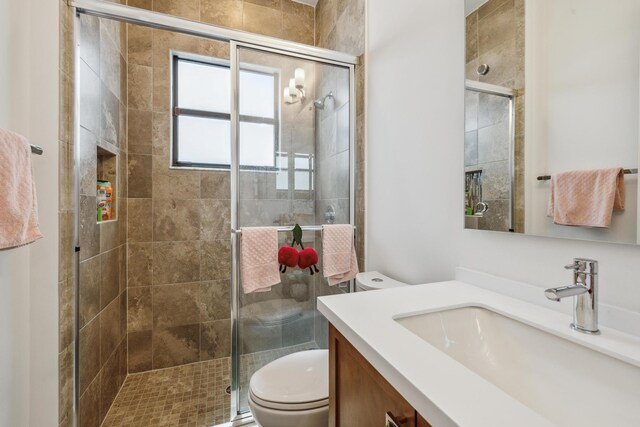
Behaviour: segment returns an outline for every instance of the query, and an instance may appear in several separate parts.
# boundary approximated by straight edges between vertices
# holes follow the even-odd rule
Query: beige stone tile
[[[127,243],[127,237],[128,215],[128,209],[127,198],[122,197],[118,197],[117,206],[118,214],[117,220],[117,224],[119,239],[119,244],[122,245]],[[126,172],[124,175],[126,176]]]
[[[154,329],[153,334],[153,368],[158,369],[199,361],[200,324]]]
[[[120,303],[119,299],[114,299],[100,314],[100,342],[101,364],[104,365],[116,349],[121,340],[120,333]]]
[[[230,280],[218,280],[216,281],[204,282],[200,283],[198,301],[201,311],[201,321],[204,322],[230,318]]]
[[[230,320],[227,319],[203,323],[201,327],[201,343],[200,360],[208,360],[229,357],[231,353],[230,338]]]
[[[282,38],[296,42],[310,45],[314,45],[315,39],[315,24],[313,20],[304,18],[294,13],[284,13],[282,24]]]
[[[243,0],[201,0],[200,9],[201,21],[204,22],[236,29],[240,29],[242,26],[242,20]]]
[[[131,64],[148,66],[152,66],[153,52],[153,48],[152,44],[153,38],[153,30],[149,28],[138,25],[128,25],[128,62]]]
[[[152,369],[152,333],[151,329],[146,331],[134,332],[128,332],[128,362],[129,372],[133,373],[145,371]]]
[[[74,245],[74,229],[75,225],[74,218],[74,213],[71,211],[63,211],[59,213],[59,264],[58,281],[62,281],[74,276],[73,265],[75,256]]]
[[[119,295],[120,287],[119,283],[120,273],[119,268],[120,270],[119,248],[100,254],[101,285],[100,283],[100,306],[102,310],[108,305]]]
[[[116,351],[105,363],[100,374],[101,379],[100,400],[100,416],[103,421],[106,416],[108,411],[116,397],[121,384],[119,372],[120,368],[119,364],[120,360],[119,356]]]
[[[152,0],[127,0],[127,5],[134,7],[148,10],[152,10],[153,9],[152,4]]]
[[[276,37],[282,37],[282,11],[279,9],[275,9],[254,4],[245,1],[243,13],[243,30],[255,33]]]
[[[128,312],[127,314],[128,332],[138,332],[152,329],[153,325],[153,304],[151,287],[149,285],[144,287],[140,287],[130,288],[128,291]]]
[[[119,221],[110,221],[110,222],[99,223],[100,231],[100,252],[102,253],[111,250],[115,248],[120,245],[119,225]]]
[[[153,244],[153,284],[156,285],[176,283],[195,282],[200,281],[200,261],[199,257],[200,247],[200,242],[195,241],[193,242],[157,242]]]
[[[200,200],[200,228],[199,232],[200,240],[206,241],[215,240],[221,240],[228,239],[230,235],[230,202],[227,200],[210,200]]]
[[[466,61],[467,63],[478,57],[478,16],[477,12],[475,12],[466,17]]]
[[[128,152],[132,154],[152,154],[152,142],[153,120],[153,113],[150,111],[144,111],[129,109],[128,112]]]
[[[100,414],[100,379],[98,375],[93,382],[87,387],[85,387],[86,391],[80,398],[79,411],[79,418],[83,420],[81,425],[84,427],[99,427],[101,423]]]
[[[200,308],[199,304],[200,290],[200,283],[182,283],[180,284],[158,285],[153,287],[153,327],[158,328],[194,324],[200,322]]]
[[[322,41],[327,39],[333,30],[338,19],[337,10],[337,0],[323,0],[317,4],[315,14],[316,36],[316,42]]]
[[[159,67],[155,66],[153,70],[153,108],[155,112],[169,112],[171,108],[170,103],[170,74],[169,67]]]
[[[290,0],[282,0],[282,9],[284,13],[293,14],[299,18],[311,22],[315,22],[315,8],[309,5],[304,4],[296,1]]]
[[[152,222],[153,220],[152,199],[128,199],[128,235],[129,243],[140,242],[152,242]]]
[[[80,309],[79,313],[80,319],[80,327],[83,327],[99,313],[100,309],[100,292],[101,280],[100,257],[97,256],[80,263]]]
[[[201,39],[191,36],[175,33],[159,30],[154,30],[153,39],[153,61],[154,67],[171,67],[171,50],[189,53],[198,53],[201,45]]]
[[[59,87],[60,92],[59,101],[59,106],[60,110],[59,115],[59,141],[71,144],[73,142],[74,132],[73,118],[74,98],[74,92],[75,94],[73,79],[70,74],[61,73]]]
[[[99,317],[97,317],[80,330],[80,358],[79,375],[80,393],[83,394],[100,370],[100,336]]]
[[[122,72],[127,73],[126,69],[120,70],[120,53],[117,45],[109,34],[106,26],[101,23],[100,28],[100,70],[99,75],[101,80],[112,93],[116,95],[119,95],[121,87],[120,88],[121,78],[120,73]],[[100,22],[105,22],[104,20]]]
[[[161,156],[153,156],[153,198],[176,199],[197,199],[200,195],[200,177],[197,171],[169,169],[168,163],[168,159]]]
[[[514,41],[516,32],[515,12],[513,0],[510,0],[498,8],[492,13],[484,18],[480,17],[478,24],[478,53],[481,55],[509,41]]]
[[[230,280],[231,274],[231,245],[229,239],[225,240],[207,241],[201,243],[200,265],[201,271],[201,280]]]
[[[100,28],[99,19],[95,17],[87,15],[81,15],[80,20],[80,38],[81,42],[80,49],[80,57],[94,72],[99,73],[100,63]],[[72,73],[67,74],[72,75]]]
[[[129,288],[150,286],[152,282],[153,250],[152,243],[128,243],[128,282],[127,284]]]
[[[169,158],[170,147],[171,117],[169,113],[163,113],[153,112],[152,133],[152,154],[161,156],[165,158]]]
[[[152,168],[153,164],[152,160],[152,156],[144,155],[131,154],[127,156],[128,158],[128,198],[150,198],[152,194],[153,181],[152,180]]]
[[[101,84],[98,76],[95,71],[90,68],[84,61],[81,61],[80,68],[80,110],[83,114],[80,114],[80,122],[81,126],[99,136],[100,128],[100,92]]]
[[[100,229],[97,223],[97,209],[96,198],[92,196],[80,196],[80,259],[84,260],[92,257],[98,255],[100,242]]]
[[[64,426],[67,420],[71,420],[73,413],[73,381],[74,345],[69,345],[62,350],[58,357],[59,373],[58,385],[59,418],[60,424]]]
[[[170,15],[195,20],[200,20],[199,7],[199,0],[153,0],[153,9],[154,11]]]
[[[201,232],[201,213],[200,200],[153,199],[153,231],[154,241],[176,241],[199,240]]]
[[[230,200],[230,172],[226,171],[214,171],[208,172],[201,172],[201,192],[200,197],[205,199]]]
[[[128,69],[128,98],[129,108],[141,110],[151,110],[153,103],[153,67],[129,64]]]
[[[58,284],[59,312],[59,352],[71,344],[73,339],[74,287],[74,283],[73,278],[68,278]]]
[[[512,0],[490,0],[483,4],[477,11],[479,18],[484,18],[495,11],[499,8],[505,4],[514,1]]]

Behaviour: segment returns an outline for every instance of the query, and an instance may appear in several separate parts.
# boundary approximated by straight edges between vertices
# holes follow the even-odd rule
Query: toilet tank
[[[408,284],[395,280],[376,271],[359,273],[356,277],[356,292],[384,289],[395,288],[403,286],[408,286]]]

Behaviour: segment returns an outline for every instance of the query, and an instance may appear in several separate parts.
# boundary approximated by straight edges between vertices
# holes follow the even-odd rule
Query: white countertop
[[[444,282],[351,294],[322,297],[318,299],[318,309],[369,361],[400,394],[435,427],[448,426],[477,427],[552,426],[551,422],[417,336],[393,319],[398,317],[464,306],[482,306],[543,330],[640,367],[640,339],[602,326],[600,336],[591,336],[573,331],[569,328],[571,316],[458,281]]]

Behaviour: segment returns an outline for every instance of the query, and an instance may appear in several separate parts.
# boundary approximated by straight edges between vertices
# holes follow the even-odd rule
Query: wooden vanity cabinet
[[[387,413],[398,427],[431,427],[429,423],[418,414],[415,410],[336,329],[330,324],[329,329],[329,367],[330,371],[329,422],[330,427],[391,427],[395,424],[387,422]]]

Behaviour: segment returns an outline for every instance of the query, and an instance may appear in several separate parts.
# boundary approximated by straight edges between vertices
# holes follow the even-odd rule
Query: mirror
[[[465,228],[520,233],[532,235],[633,244],[638,244],[638,188],[637,184],[640,82],[640,0],[465,0],[466,38],[464,166],[465,170]]]

